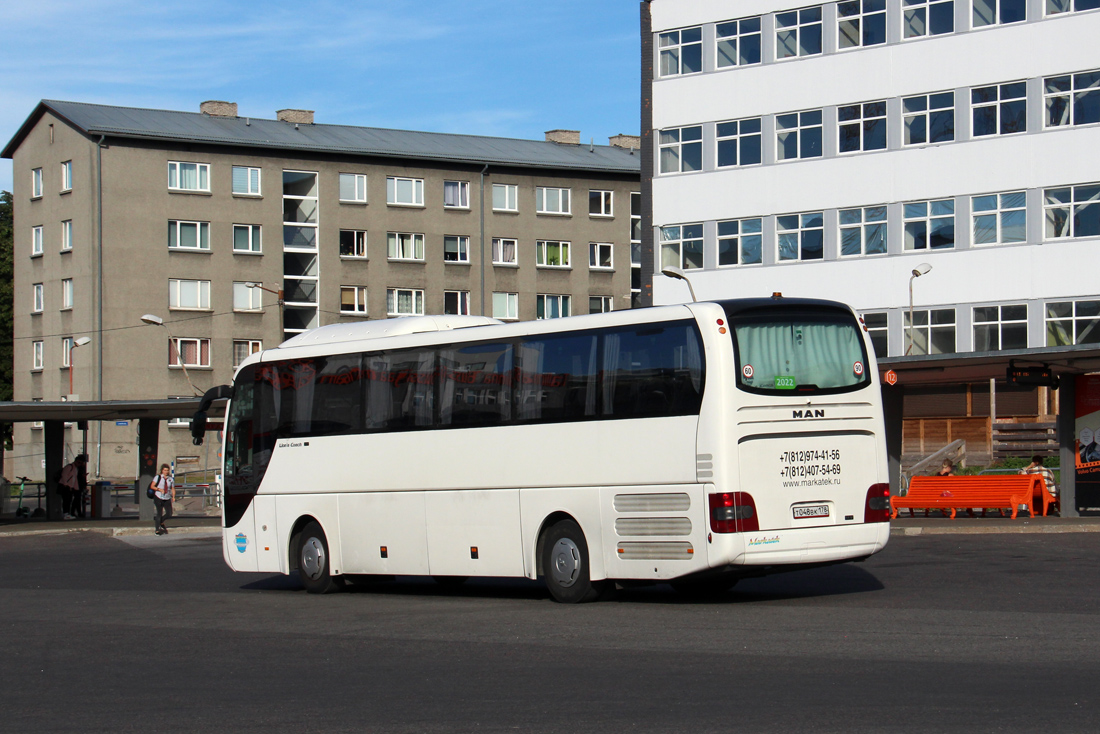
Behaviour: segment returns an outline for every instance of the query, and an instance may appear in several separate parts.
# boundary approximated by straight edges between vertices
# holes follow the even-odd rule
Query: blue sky
[[[197,111],[201,100],[216,99],[238,102],[240,115],[273,118],[277,108],[315,109],[317,122],[541,139],[545,129],[580,129],[582,140],[605,144],[611,134],[639,134],[639,53],[638,0],[559,0],[550,4],[516,0],[388,0],[239,2],[235,0],[0,0],[0,26],[5,32],[0,49],[0,144],[6,144],[40,99],[48,98],[129,106]],[[11,161],[0,161],[0,189],[11,190]]]

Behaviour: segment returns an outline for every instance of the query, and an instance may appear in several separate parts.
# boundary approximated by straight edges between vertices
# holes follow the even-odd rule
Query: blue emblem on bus
[[[246,552],[248,541],[247,537],[242,533],[238,533],[235,537],[235,541],[237,549],[242,554]]]

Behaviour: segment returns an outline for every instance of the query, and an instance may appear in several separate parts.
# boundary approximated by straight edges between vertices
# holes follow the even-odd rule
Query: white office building
[[[650,35],[643,6],[643,98],[651,88],[651,164],[652,272],[669,265],[684,268],[700,299],[771,295],[818,297],[847,301],[863,315],[881,356],[994,351],[1100,342],[1100,52],[1100,0],[847,0],[809,4],[795,0],[650,0]],[[651,299],[658,304],[689,300],[684,283],[654,274]],[[932,268],[912,282],[914,329],[908,331],[912,272]]]

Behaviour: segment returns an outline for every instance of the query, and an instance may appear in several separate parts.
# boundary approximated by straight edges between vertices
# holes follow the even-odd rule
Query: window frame
[[[839,257],[843,259],[858,257],[872,257],[886,255],[887,251],[888,235],[887,204],[842,209],[838,210],[838,245]],[[850,252],[845,254],[845,232],[858,232],[860,249],[858,253]],[[881,250],[868,251],[868,243],[876,236],[874,231],[881,228]],[[845,221],[845,214],[851,215],[857,211],[859,215],[859,221]],[[868,216],[875,216],[880,218],[869,219]]]
[[[168,163],[168,191],[173,192],[189,192],[212,193],[212,164],[189,161],[170,161]],[[196,187],[192,188],[182,186],[182,166],[195,166]],[[177,185],[173,186],[173,165],[175,169],[175,180]],[[204,170],[206,187],[202,187]]]
[[[705,264],[703,224],[699,222],[662,226],[659,233],[660,243],[660,257],[661,269],[671,266],[686,270],[704,269]],[[698,265],[694,264],[695,260],[687,260],[688,250],[685,243],[691,243],[691,254],[698,257]],[[685,236],[687,228],[691,228],[691,236]],[[671,257],[674,252],[675,258]]]
[[[903,312],[902,325],[902,332],[907,355],[952,354],[958,353],[958,316],[956,307],[949,308],[935,308],[913,309],[914,326],[910,329],[908,309]],[[942,338],[948,331],[951,335],[952,351],[933,350],[937,337]],[[919,341],[911,336],[915,334],[922,335],[924,341],[920,351],[914,349]],[[936,321],[937,317],[941,318],[949,312],[951,321]]]
[[[815,212],[803,212],[776,216],[776,264],[816,261],[824,259],[824,210]],[[819,232],[821,237],[821,254],[816,257],[803,257],[805,250],[805,236],[814,232]],[[793,233],[796,237],[796,257],[783,258],[784,235],[791,236]],[[781,220],[791,217],[797,217],[797,228],[783,227]],[[820,219],[820,224],[806,225],[807,217]]]
[[[73,347],[74,337],[70,336],[61,338],[61,360],[60,369],[71,369],[71,362],[70,360]]]
[[[444,263],[450,265],[470,265],[470,237],[463,235],[443,235],[444,245],[443,249]],[[454,241],[454,257],[451,258],[447,256],[451,254],[448,248],[450,241]]]
[[[493,317],[499,320],[508,321],[518,320],[518,293],[512,292],[497,292],[493,291],[493,309],[492,313]],[[506,315],[500,315],[497,310],[498,300],[497,296],[505,296],[504,300]]]
[[[589,294],[589,314],[602,313],[609,313],[614,311],[614,296],[606,295],[599,295]],[[596,311],[592,310],[592,302],[597,299],[600,303],[600,309]]]
[[[668,175],[703,172],[703,134],[701,125],[690,125],[676,128],[666,128],[658,131],[658,175]],[[685,168],[686,152],[691,152],[690,162],[697,163],[696,167],[690,168]],[[665,169],[666,161],[672,161],[672,156],[675,156],[676,165],[675,169]],[[692,137],[685,139],[684,131],[690,131]],[[670,139],[675,133],[675,140]]]
[[[880,45],[884,45],[887,41],[887,0],[840,0],[836,3],[837,23],[837,52]],[[867,42],[869,22],[874,22],[875,26],[879,28],[881,40]],[[859,37],[856,43],[845,44],[845,39],[851,37],[844,32],[845,25],[854,26],[855,30]],[[842,15],[846,8],[855,5],[855,12],[847,15]],[[880,2],[881,6],[873,6],[867,10],[868,3]]]
[[[561,216],[572,216],[571,207],[572,199],[570,187],[561,187],[537,186],[535,189],[536,214],[542,215]],[[547,196],[549,192],[557,192],[558,208],[554,210],[547,208],[548,203]]]
[[[763,217],[747,217],[738,219],[722,220],[717,221],[717,267],[722,268],[762,265],[763,253]],[[752,238],[756,243],[756,260],[746,262],[744,257],[745,249],[743,245],[746,238]],[[736,262],[723,262],[724,244],[728,253],[731,241],[735,250]],[[745,224],[756,223],[751,226],[755,228],[745,232]],[[732,232],[728,231],[730,228],[737,230]],[[723,225],[727,225],[725,233]]]
[[[954,249],[956,241],[956,220],[957,216],[954,198],[950,198],[906,202],[902,204],[903,240],[903,252],[909,252]],[[939,229],[947,218],[950,218],[951,246],[943,246],[933,247],[932,242],[933,233]],[[922,223],[924,227],[924,245],[909,247],[911,224]],[[935,206],[950,203],[951,212],[950,216],[935,212]],[[924,214],[910,214],[910,208],[924,205]],[[917,242],[915,236],[912,241]]]
[[[60,193],[68,193],[72,191],[72,160],[70,160],[61,162],[61,184]]]
[[[1052,9],[1052,4],[1060,0],[1047,0],[1044,4],[1044,8],[1043,17],[1049,17],[1068,13],[1085,12],[1100,8],[1100,4],[1093,7],[1079,8],[1077,6],[1078,0],[1061,0],[1062,2],[1069,3],[1069,7],[1062,10]]]
[[[210,369],[212,364],[211,349],[211,339],[199,337],[170,337],[169,342],[168,369],[181,369],[185,366],[192,369]],[[183,363],[182,343],[194,343],[198,361],[194,363]],[[172,364],[172,354],[174,348],[177,358],[176,363]],[[204,345],[206,349],[206,361],[203,363],[203,349]]]
[[[73,248],[73,220],[70,219],[61,221],[61,252],[71,252]]]
[[[975,352],[979,351],[978,346],[978,328],[996,325],[997,341],[998,346],[993,349],[987,349],[982,351],[1003,351],[1010,349],[1026,348],[1029,344],[1028,313],[1027,302],[1023,303],[1015,303],[997,304],[985,306],[972,306],[971,315],[973,342]],[[1004,347],[1004,332],[1005,326],[1015,327],[1023,325],[1024,340],[1023,347]],[[978,321],[977,310],[990,308],[997,308],[997,321]],[[1024,315],[1023,319],[1005,319],[1002,311],[1006,308],[1024,308]]]
[[[823,109],[815,109],[775,115],[776,155],[776,164],[788,161],[806,160],[814,158],[820,158],[824,156],[824,140]],[[783,134],[793,135],[796,143],[797,151],[796,155],[789,157],[782,154],[785,149]],[[803,137],[816,129],[817,154],[804,155],[807,142]],[[786,123],[782,122],[783,118],[791,118],[795,118],[793,127]],[[811,122],[807,123],[803,121],[803,115],[810,115]],[[813,115],[817,115],[817,121],[812,123]]]
[[[340,285],[340,315],[367,316],[369,312],[368,290],[366,285]],[[350,310],[346,308],[345,297],[345,293],[351,293],[353,297],[354,307]]]
[[[44,312],[45,295],[44,294],[44,283],[32,283],[32,314],[40,314]]]
[[[492,211],[497,212],[503,212],[518,213],[518,184],[492,183]],[[498,191],[503,192],[503,195],[505,207],[497,208],[497,195]],[[511,207],[506,206],[511,203]]]
[[[461,210],[470,210],[470,182],[457,180],[444,180],[444,195],[443,199],[444,203],[444,209]],[[447,189],[449,184],[457,185],[458,196],[458,200],[465,203],[453,204],[447,204]]]
[[[1027,244],[1027,215],[1026,190],[1013,191],[974,195],[970,196],[971,208],[971,247],[978,247]],[[1018,212],[1022,212],[1024,218],[1021,227],[1023,231],[1023,239],[1004,240],[1005,216]],[[995,240],[987,242],[979,242],[978,233],[978,218],[994,216],[996,225],[995,232]],[[996,197],[996,207],[992,209],[977,209],[977,200],[986,198],[991,196]],[[1021,206],[1004,206],[1004,196],[1020,196],[1024,200]]]
[[[74,291],[73,278],[65,278],[61,280],[61,302],[60,311],[71,311],[74,307]]]
[[[425,262],[425,237],[424,233],[396,232],[387,232],[387,260],[398,262]],[[403,238],[409,238],[412,256],[404,256]]]
[[[31,371],[42,371],[44,368],[44,341],[40,340],[32,341],[32,364]]]
[[[889,332],[888,311],[869,311],[859,313],[860,320],[867,334],[876,358],[883,359],[889,356],[890,337]],[[869,317],[881,318],[883,323],[868,324],[866,320]],[[880,354],[877,348],[880,338],[883,349]]]
[[[724,121],[716,123],[715,141],[715,169],[734,168],[740,168],[762,164],[762,118],[757,117]],[[755,153],[756,160],[745,162],[745,154],[747,149],[751,152],[750,142],[755,139],[756,146]],[[736,162],[722,164],[723,151],[732,148]],[[746,123],[750,123],[748,132],[744,129]]]
[[[658,78],[664,78],[697,74],[704,72],[702,48],[702,25],[658,32],[656,41]],[[690,49],[693,62],[697,51],[698,57],[698,70],[683,71],[685,51]],[[676,71],[669,71],[670,65],[668,60],[675,60]],[[684,33],[690,34],[689,40],[684,40]]]
[[[1100,343],[1100,300],[1092,300],[1083,299],[1064,301],[1044,301],[1044,322],[1045,344],[1048,347],[1069,346],[1081,344],[1095,344]],[[1078,337],[1079,323],[1090,323],[1086,333],[1096,330],[1098,339],[1091,341],[1081,341]],[[1065,324],[1069,325],[1068,334],[1072,337],[1066,345],[1056,338],[1055,326],[1061,324],[1062,334],[1066,333]],[[1050,307],[1070,305],[1070,312],[1068,316],[1052,315]],[[1078,305],[1090,305],[1097,312],[1093,314],[1078,315]]]
[[[1043,129],[1050,129],[1088,125],[1100,123],[1100,115],[1094,120],[1079,121],[1080,104],[1082,99],[1095,98],[1093,109],[1100,109],[1100,85],[1078,87],[1079,78],[1084,78],[1087,85],[1088,77],[1100,78],[1100,69],[1043,77]],[[1061,100],[1064,105],[1063,117],[1069,121],[1057,123],[1052,122],[1053,105],[1056,100]],[[1068,89],[1051,89],[1052,85],[1064,79],[1068,82]]]
[[[610,271],[614,270],[614,248],[613,243],[605,242],[591,242],[589,250],[590,251],[589,266],[591,270]],[[602,253],[606,251],[606,265],[597,264],[602,261]]]
[[[590,218],[614,218],[614,190],[589,189],[589,214]],[[593,204],[595,203],[598,211],[593,212]],[[594,201],[594,194],[596,197],[596,201]]]
[[[170,278],[168,283],[169,291],[169,310],[194,311],[211,311],[211,280]],[[180,305],[182,301],[181,295],[184,284],[194,284],[196,288],[196,298],[198,305],[193,307]]]
[[[31,169],[31,194],[30,198],[33,200],[42,198],[44,187],[44,177],[42,167],[39,167]]]
[[[553,240],[536,240],[535,244],[536,258],[536,266],[540,268],[567,269],[571,269],[571,241]],[[548,263],[548,256],[551,245],[557,245],[560,261],[557,265]]]
[[[557,318],[567,318],[572,314],[571,307],[571,295],[567,294],[543,294],[541,293],[536,295],[536,320],[543,320]],[[546,316],[546,305],[551,302],[556,304],[558,316]],[[537,315],[541,312],[543,315]]]
[[[518,266],[518,240],[514,238],[496,237],[491,238],[492,262],[493,266]],[[505,243],[511,243],[512,247],[513,257],[511,260],[498,259],[498,251],[501,258],[503,258],[505,250]]]
[[[261,288],[251,288],[247,287],[247,283],[252,281],[233,281],[232,306],[233,313],[258,313],[263,311],[262,292]],[[243,293],[247,294],[247,306],[241,307],[238,302],[238,293]]]
[[[938,35],[944,35],[955,32],[954,14],[955,10],[954,6],[955,0],[902,0],[902,41],[914,39],[926,38]],[[941,8],[948,5],[947,17],[950,21],[950,29],[931,32],[933,11]],[[918,34],[909,34],[911,23],[907,22],[908,18],[914,17],[923,9],[923,21],[925,32]]]
[[[470,291],[466,290],[444,290],[444,307],[443,311],[444,315],[465,315],[467,316],[471,314],[470,301]],[[455,299],[456,303],[456,307],[453,313],[447,310],[449,309],[448,301],[449,297]]]
[[[838,135],[837,156],[888,149],[887,103],[885,99],[848,105],[838,105],[837,110],[838,119],[837,124]],[[881,129],[881,144],[869,148],[868,138],[873,131],[876,139]],[[845,110],[855,110],[858,116],[844,119]],[[846,148],[846,141],[858,140],[856,148]]]
[[[972,0],[971,5],[971,30],[979,30],[979,29],[1024,22],[1027,22],[1027,0],[1018,0],[1023,12],[1021,18],[1006,21],[1002,19],[1005,0],[988,0],[995,5],[992,10],[994,17],[987,22],[983,22],[979,23],[979,17],[977,5],[977,0]]]
[[[424,298],[424,290],[412,288],[398,288],[387,288],[387,316],[392,317],[417,316],[424,315],[425,311]],[[413,310],[407,313],[403,313],[397,310],[400,304],[400,297],[404,292],[410,295]]]
[[[169,219],[168,223],[170,228],[168,246],[169,251],[198,252],[211,252],[210,235],[210,221],[174,220]],[[196,225],[196,247],[188,247],[178,244],[182,241],[180,234],[183,225]],[[172,244],[173,240],[172,234],[173,224],[175,233],[175,245]],[[204,231],[205,235],[206,247],[202,246]]]
[[[342,260],[364,260],[368,259],[368,230],[350,229],[339,229],[338,242],[339,255]],[[345,240],[350,236],[351,242],[351,254],[345,253]]]
[[[338,202],[346,204],[368,204],[367,174],[360,173],[338,172]],[[345,177],[351,178],[351,186],[354,190],[354,198],[349,199],[344,197],[344,187]]]
[[[424,208],[424,179],[398,176],[387,176],[387,206],[418,208]],[[399,193],[398,187],[401,182],[408,182],[411,186],[412,200],[408,202],[398,201],[397,198]]]
[[[763,62],[763,16],[751,16],[716,23],[715,32],[715,64],[716,70],[720,70],[758,64]],[[756,40],[756,61],[743,61],[744,39],[750,39],[755,36]],[[737,63],[722,64],[723,58],[729,58],[729,54],[723,54],[722,45],[724,41],[728,44],[732,40]],[[726,34],[722,36],[722,26],[726,26]],[[743,24],[749,24],[747,31],[742,29]],[[729,26],[735,26],[734,32],[729,32]],[[755,30],[751,29],[755,20]]]
[[[823,4],[818,4],[781,12],[774,13],[773,31],[775,36],[774,56],[776,62],[819,55],[824,52],[824,35],[823,31],[824,21]],[[810,29],[817,26],[817,50],[803,53],[805,29]],[[780,37],[783,32],[794,34],[795,44],[797,52],[789,55],[780,55],[784,45]],[[783,21],[783,16],[795,15],[793,25],[779,26]],[[808,15],[809,19],[803,19],[804,12]],[[811,16],[816,9],[816,19]]]
[[[1044,226],[1043,241],[1049,241],[1086,238],[1094,238],[1100,236],[1100,230],[1091,232],[1079,233],[1079,226],[1082,211],[1091,209],[1092,219],[1097,221],[1100,211],[1100,182],[1060,187],[1043,188],[1043,218]],[[1069,234],[1052,233],[1052,211],[1065,210],[1063,225]],[[1051,203],[1052,195],[1057,192],[1069,192],[1068,201],[1057,201]],[[1079,191],[1083,198],[1091,189],[1094,197],[1077,199]]]
[[[970,88],[971,126],[971,135],[973,139],[1022,134],[1027,133],[1027,102],[1026,81],[1016,81]],[[978,119],[979,111],[993,110],[993,132],[978,132]],[[997,90],[997,99],[976,101],[976,95],[993,89]],[[1024,90],[1021,96],[1003,97],[1008,87],[1019,87]],[[1022,104],[1022,113],[1013,116],[1007,115],[1006,111]],[[1015,117],[1016,123],[1022,122],[1022,127],[1013,130],[1012,118]]]
[[[955,141],[955,96],[953,91],[946,91],[917,95],[913,95],[902,98],[902,147],[912,147],[924,145],[936,145]],[[950,117],[950,138],[943,138],[936,140],[932,140],[932,132],[939,117],[947,113]],[[923,124],[925,140],[914,142],[910,140],[912,128],[909,121],[923,119]],[[950,107],[938,106],[933,108],[933,98],[947,97],[951,100]],[[906,104],[918,100],[922,100],[923,109],[906,111]]]
[[[36,225],[32,227],[31,240],[31,257],[38,257],[44,255],[44,229],[43,225]]]
[[[232,353],[233,363],[233,368],[237,369],[250,355],[263,351],[262,340],[254,339],[233,339],[232,342],[233,355]],[[238,361],[237,357],[238,347],[243,344],[248,351],[244,358]]]
[[[257,197],[262,197],[262,171],[261,167],[234,165],[231,168],[231,192],[234,196]],[[236,178],[234,174],[239,170],[243,170],[245,173],[246,191],[238,191],[236,187]],[[252,190],[253,186],[252,174],[255,173],[255,191]]]
[[[262,254],[262,225],[256,224],[247,224],[233,223],[231,230],[231,234],[232,240],[231,245],[233,254],[238,254],[257,255]],[[239,249],[237,246],[237,239],[236,235],[239,228],[248,230],[249,249]],[[254,244],[256,249],[251,249]]]

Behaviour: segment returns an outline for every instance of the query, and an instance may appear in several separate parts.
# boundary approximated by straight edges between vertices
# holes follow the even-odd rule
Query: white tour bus
[[[826,301],[776,297],[699,303],[509,324],[482,317],[431,316],[330,325],[312,330],[247,359],[231,385],[212,389],[192,424],[199,443],[211,400],[229,396],[223,443],[223,553],[234,571],[298,573],[309,592],[332,592],[354,575],[429,575],[446,584],[474,576],[543,578],[554,598],[565,603],[592,600],[612,583],[669,582],[683,591],[708,592],[727,590],[740,578],[868,557],[885,546],[889,536],[889,494],[881,396],[874,356],[862,326],[848,306]]]

